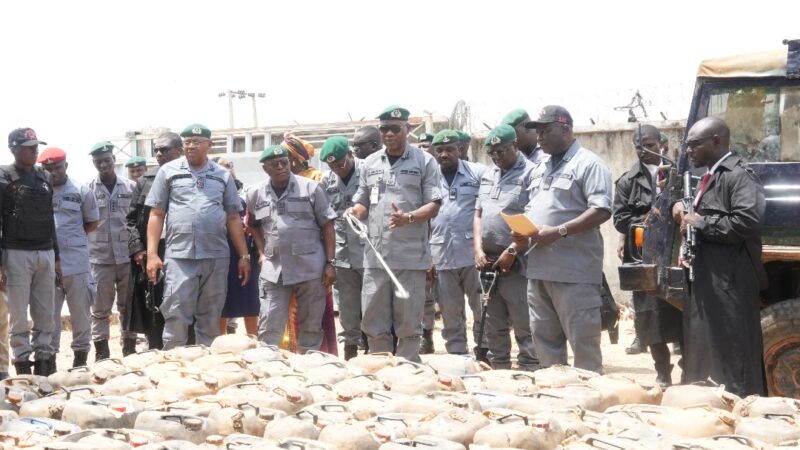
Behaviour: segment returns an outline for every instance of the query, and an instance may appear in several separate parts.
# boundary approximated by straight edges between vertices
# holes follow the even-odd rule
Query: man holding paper
[[[482,176],[473,224],[475,265],[478,270],[499,270],[499,276],[487,304],[485,327],[489,349],[488,358],[493,369],[511,369],[511,346],[509,325],[513,328],[519,351],[517,362],[520,370],[537,370],[538,362],[534,349],[530,326],[526,291],[525,260],[516,244],[511,239],[511,230],[500,214],[518,215],[522,213],[529,200],[527,187],[531,181],[531,175],[537,164],[530,161],[519,151],[514,128],[503,123],[492,130],[483,145],[495,165]]]
[[[526,127],[536,129],[539,144],[547,157],[534,169],[530,186],[530,200],[526,208],[526,214],[539,228],[539,232],[530,236],[514,235],[518,246],[535,246],[528,255],[526,274],[528,280],[528,302],[536,352],[543,367],[559,364],[567,364],[567,340],[572,348],[575,367],[602,373],[601,335],[601,293],[603,254],[603,244],[599,226],[611,217],[611,172],[598,156],[578,143],[573,134],[573,121],[568,111],[560,106],[550,105],[541,111],[538,119],[527,123]]]

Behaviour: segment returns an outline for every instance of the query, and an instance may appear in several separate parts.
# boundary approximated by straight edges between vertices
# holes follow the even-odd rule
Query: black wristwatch
[[[512,247],[508,247],[506,250],[509,255],[516,256],[518,255],[516,248]]]

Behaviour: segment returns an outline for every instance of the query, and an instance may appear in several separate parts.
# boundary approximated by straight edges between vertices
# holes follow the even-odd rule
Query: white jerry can
[[[161,434],[166,440],[185,440],[195,444],[203,443],[209,435],[217,434],[216,425],[207,418],[186,414],[172,412],[154,411],[143,411],[138,416],[135,424],[135,428],[154,432]]]
[[[111,395],[125,395],[134,392],[155,388],[157,386],[144,371],[138,369],[132,371],[126,372],[106,381],[104,384],[98,387],[98,392],[102,395],[106,396]]]
[[[19,414],[22,416],[54,418],[60,420],[66,402],[73,399],[84,399],[91,398],[96,396],[96,386],[86,386],[62,387],[60,391],[41,398],[24,402],[20,405]]]
[[[147,408],[147,404],[121,396],[108,396],[103,397],[84,399],[71,399],[66,402],[62,414],[62,421],[75,424],[84,429],[89,428],[133,428],[138,414]]]

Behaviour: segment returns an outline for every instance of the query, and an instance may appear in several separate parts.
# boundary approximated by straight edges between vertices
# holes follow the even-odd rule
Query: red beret
[[[66,155],[65,151],[59,148],[51,147],[44,150],[39,156],[37,162],[41,164],[55,164],[65,160],[66,159]]]

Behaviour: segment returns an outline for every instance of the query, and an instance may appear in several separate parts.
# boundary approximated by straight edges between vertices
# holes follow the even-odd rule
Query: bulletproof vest
[[[54,220],[52,205],[52,188],[45,173],[38,168],[29,176],[22,179],[14,166],[0,166],[0,184],[3,188],[2,232],[4,239],[11,239],[21,241],[46,241],[53,238]]]

